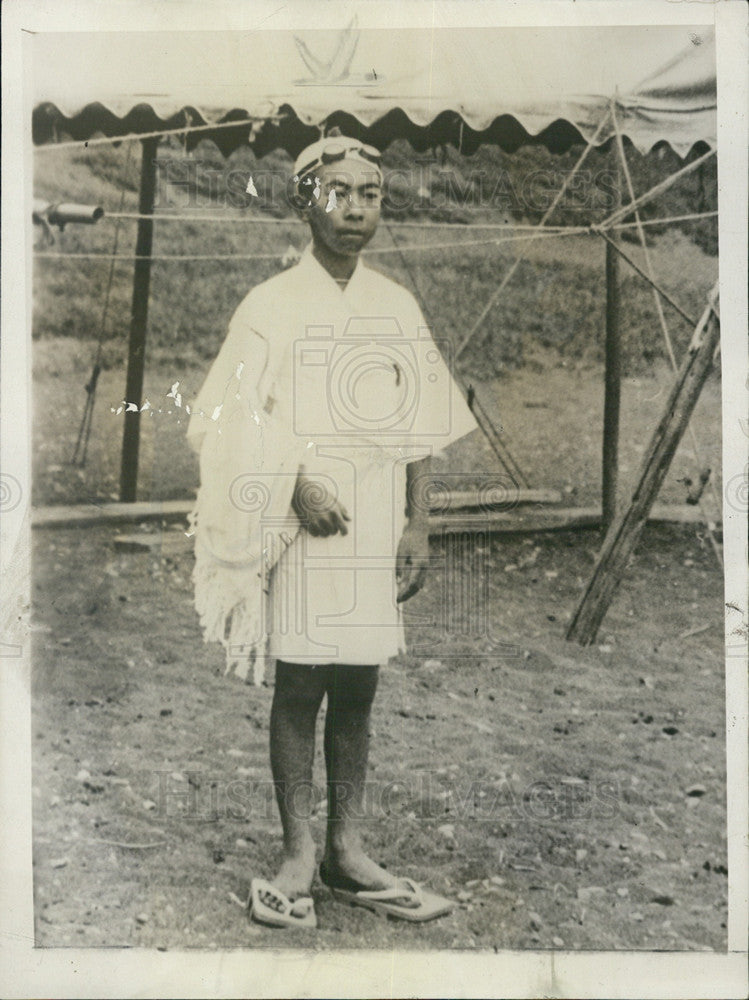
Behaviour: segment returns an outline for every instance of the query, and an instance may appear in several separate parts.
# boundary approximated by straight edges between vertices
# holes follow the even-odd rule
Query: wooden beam
[[[601,514],[598,508],[546,508],[542,510],[524,509],[519,508],[511,511],[467,511],[430,514],[429,520],[429,536],[458,533],[477,533],[492,534],[496,533],[529,534],[548,531],[600,528]]]
[[[719,344],[719,324],[714,308],[718,284],[712,290],[709,303],[698,324],[686,355],[681,365],[663,414],[644,456],[637,484],[629,504],[615,519],[606,536],[591,578],[574,614],[566,634],[567,640],[575,640],[584,646],[593,642],[631,556],[711,368],[715,352]]]
[[[510,511],[458,511],[431,514],[429,520],[430,533],[436,534],[446,530],[472,530],[484,532],[530,533],[540,531],[599,529],[601,524],[601,511],[598,507],[564,508],[551,506],[544,509],[534,509],[520,506]],[[32,529],[58,529],[135,524],[151,522],[183,523],[194,506],[194,500],[174,500],[157,502],[141,501],[133,503],[110,502],[97,506],[90,503],[77,505],[59,505],[33,508],[32,513]],[[704,516],[697,507],[688,505],[654,505],[647,520],[653,522],[684,524],[703,524]]]
[[[195,499],[189,500],[121,502],[106,502],[99,505],[91,503],[72,505],[54,505],[46,507],[37,507],[32,510],[32,528],[75,528],[111,524],[133,524],[149,521],[184,521],[195,505]]]
[[[138,221],[129,342],[125,398],[128,404],[136,403],[136,409],[125,412],[120,477],[120,501],[133,502],[137,499],[140,417],[142,398],[150,285],[153,220],[147,217],[153,214],[156,186],[158,137],[142,139],[142,157],[139,200],[139,213],[141,217]]]
[[[495,496],[492,486],[492,478],[489,477],[486,491],[479,489],[461,491],[447,490],[443,492],[438,490],[429,504],[431,512],[448,510],[453,511],[468,509],[490,510],[499,509],[510,510],[523,505],[553,505],[562,503],[562,495],[558,490],[544,488],[534,489],[526,489],[506,486],[500,479],[498,483],[498,491],[501,495]],[[433,478],[435,485],[439,485],[439,474],[435,474]]]
[[[183,531],[164,531],[148,532],[140,531],[126,535],[122,534],[116,535],[113,540],[115,551],[128,554],[148,553],[165,556],[181,555],[185,553],[191,553],[194,545],[194,540]]]

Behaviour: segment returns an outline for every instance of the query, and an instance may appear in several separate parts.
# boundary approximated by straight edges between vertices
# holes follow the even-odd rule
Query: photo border
[[[260,2],[160,3],[153,0],[108,6],[91,0],[68,0],[63,4],[21,0],[3,5],[3,102],[2,297],[0,462],[3,474],[13,476],[21,490],[20,502],[2,517],[2,608],[21,608],[21,623],[10,622],[1,652],[20,646],[23,655],[3,655],[0,676],[0,824],[0,985],[3,997],[222,996],[642,997],[744,997],[747,992],[747,827],[747,655],[727,657],[726,675],[729,907],[727,953],[688,953],[531,951],[497,953],[264,950],[220,952],[34,948],[31,876],[31,740],[29,636],[28,632],[30,527],[31,233],[32,165],[29,45],[32,32],[71,30],[153,30],[288,29],[341,26],[357,11],[361,28],[504,25],[707,24],[715,25],[718,69],[719,247],[723,412],[723,483],[747,474],[747,263],[747,7],[741,2],[675,4],[664,0],[507,2],[420,3],[290,3]],[[747,585],[746,513],[728,506],[724,496],[725,600],[743,608],[746,629]],[[727,612],[727,631],[737,628],[737,617]]]

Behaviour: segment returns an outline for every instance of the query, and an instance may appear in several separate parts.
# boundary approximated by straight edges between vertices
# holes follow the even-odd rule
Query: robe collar
[[[365,275],[367,269],[358,256],[354,270],[345,287],[341,287],[337,281],[317,259],[312,252],[313,245],[311,241],[302,253],[298,266],[302,266],[315,276],[316,281],[328,289],[330,294],[335,294],[344,298],[350,298],[352,290],[355,292]]]

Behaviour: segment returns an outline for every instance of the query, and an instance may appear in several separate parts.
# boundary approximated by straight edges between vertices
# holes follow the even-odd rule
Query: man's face
[[[376,230],[380,218],[381,186],[378,172],[373,165],[369,165],[357,159],[346,159],[339,162],[321,166],[316,173],[320,183],[320,193],[314,204],[303,213],[310,225],[315,241],[334,253],[344,256],[355,256],[370,241]]]

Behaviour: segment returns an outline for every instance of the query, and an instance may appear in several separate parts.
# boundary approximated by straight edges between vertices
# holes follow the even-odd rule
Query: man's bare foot
[[[343,877],[348,878],[371,890],[389,889],[400,885],[400,879],[383,868],[366,855],[361,848],[334,849],[329,846],[326,850],[324,861],[324,868],[327,880],[334,881],[338,878]]]
[[[309,895],[315,872],[315,851],[313,847],[298,854],[287,856],[284,860],[275,876],[269,881],[291,901]]]

